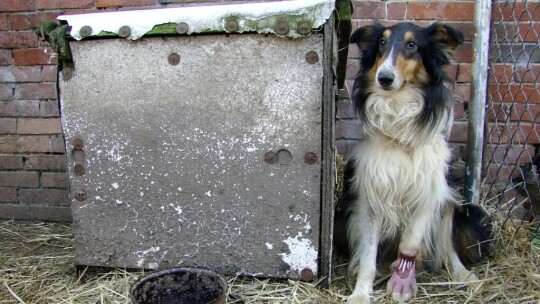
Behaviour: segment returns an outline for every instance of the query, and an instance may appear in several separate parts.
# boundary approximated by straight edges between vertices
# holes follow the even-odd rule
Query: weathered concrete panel
[[[70,79],[60,80],[61,109],[69,159],[70,182],[76,246],[76,264],[155,269],[182,265],[206,267],[222,272],[296,278],[305,267],[317,274],[320,222],[322,63],[323,36],[317,33],[299,40],[252,34],[227,36],[223,35],[149,38],[133,41],[114,39],[71,42],[76,70]],[[315,51],[320,59],[312,65],[306,61],[306,53]],[[306,163],[305,155],[309,152],[308,163],[316,156],[314,164]],[[174,62],[173,53],[180,55],[179,63]]]

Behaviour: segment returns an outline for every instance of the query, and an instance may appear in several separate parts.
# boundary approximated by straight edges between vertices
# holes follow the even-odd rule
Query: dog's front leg
[[[430,222],[434,217],[435,210],[429,210],[425,208],[418,208],[411,216],[409,223],[402,234],[399,246],[398,258],[392,265],[392,274],[387,285],[387,292],[392,295],[394,301],[402,302],[410,300],[417,293],[416,274],[416,258],[419,251],[426,236],[429,232]]]
[[[357,265],[357,274],[355,287],[352,293],[348,298],[347,304],[371,304],[370,295],[373,289],[373,282],[375,278],[376,272],[377,251],[379,242],[381,225],[379,221],[373,215],[369,216],[371,211],[365,205],[358,208],[357,212],[353,213],[348,223],[349,239],[353,242],[351,250],[353,254],[351,261],[350,267]]]

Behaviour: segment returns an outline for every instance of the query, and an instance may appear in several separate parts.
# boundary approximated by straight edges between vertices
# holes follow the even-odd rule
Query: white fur
[[[450,153],[445,137],[445,131],[451,124],[450,107],[435,124],[422,128],[415,123],[421,112],[425,101],[421,90],[409,84],[398,90],[389,92],[375,89],[368,99],[366,105],[365,138],[352,153],[351,157],[356,169],[351,185],[358,198],[353,204],[352,212],[348,221],[347,230],[352,256],[349,267],[350,272],[357,275],[356,287],[349,299],[348,303],[368,303],[376,270],[377,249],[379,242],[400,236],[399,250],[403,252],[426,253],[439,263],[446,262],[451,263],[458,276],[466,274],[466,270],[455,253],[451,241],[452,205],[455,200],[455,194],[445,180]]]

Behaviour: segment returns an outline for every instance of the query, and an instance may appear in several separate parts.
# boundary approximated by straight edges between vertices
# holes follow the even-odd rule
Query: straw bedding
[[[72,231],[69,225],[56,223],[0,221],[0,303],[130,303],[129,292],[131,285],[143,272],[118,269],[76,269],[73,265],[74,253]],[[513,303],[540,304],[540,248],[531,246],[529,228],[507,223],[502,228],[496,218],[495,227],[500,227],[496,232],[494,256],[473,268],[482,282],[481,287],[471,291],[458,283],[451,283],[447,273],[436,273],[420,272],[419,277],[419,293],[412,303]],[[342,303],[348,294],[354,283],[346,277],[346,261],[336,258],[334,264],[333,283],[328,287],[321,287],[315,282],[303,282],[288,280],[275,280],[239,277],[228,277],[229,289],[229,303]],[[381,278],[375,288],[374,303],[392,303],[385,295],[385,278]]]

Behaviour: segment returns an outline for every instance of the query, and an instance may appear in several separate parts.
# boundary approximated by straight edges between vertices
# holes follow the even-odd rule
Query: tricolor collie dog
[[[369,303],[377,268],[384,269],[385,262],[391,273],[386,289],[395,302],[410,300],[416,293],[416,267],[421,263],[435,267],[449,267],[457,281],[473,283],[478,278],[464,267],[464,263],[475,262],[488,251],[491,231],[490,220],[486,213],[478,206],[460,204],[457,195],[445,180],[451,153],[446,140],[452,122],[453,106],[446,76],[441,68],[450,62],[451,52],[463,42],[463,35],[452,27],[439,23],[423,28],[410,23],[402,23],[388,27],[376,24],[357,29],[351,36],[351,42],[358,45],[361,52],[359,73],[355,81],[353,99],[364,123],[365,138],[353,151],[346,165],[343,200],[350,257],[349,272],[357,278],[354,289],[347,303]]]

